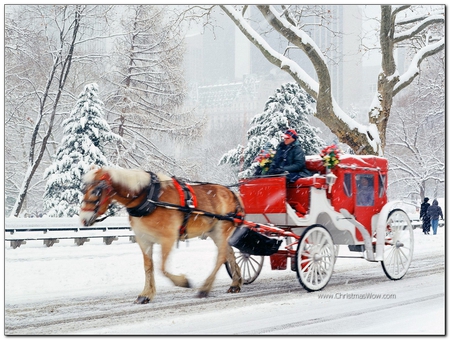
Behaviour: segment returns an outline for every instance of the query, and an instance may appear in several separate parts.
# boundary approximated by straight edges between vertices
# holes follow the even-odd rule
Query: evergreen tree
[[[84,91],[80,94],[75,107],[68,118],[63,121],[63,137],[56,154],[54,162],[44,171],[44,177],[47,181],[44,196],[44,209],[48,211],[47,215],[53,217],[71,217],[78,214],[83,195],[81,191],[82,177],[89,171],[92,164],[103,166],[109,165],[104,153],[104,147],[107,142],[120,140],[119,136],[113,133],[103,116],[103,104],[98,97],[98,85],[94,83],[85,86]]]
[[[281,140],[282,135],[284,131],[291,128],[296,130],[300,144],[306,155],[318,154],[325,143],[318,135],[320,132],[320,128],[312,127],[309,123],[308,115],[312,115],[314,111],[313,105],[315,100],[295,83],[287,83],[280,87],[272,97],[271,95],[265,105],[264,112],[253,117],[251,124],[253,125],[248,131],[248,143],[246,147],[240,145],[235,149],[231,150],[220,158],[219,164],[228,164],[240,167],[239,177],[247,177],[252,175],[259,164],[254,160],[262,150],[275,150]]]

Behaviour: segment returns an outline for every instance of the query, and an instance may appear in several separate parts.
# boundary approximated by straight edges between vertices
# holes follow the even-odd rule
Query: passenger
[[[300,145],[296,131],[292,129],[287,130],[283,136],[283,141],[278,146],[270,168],[267,174],[282,174],[287,172],[287,178],[289,182],[295,182],[298,178],[310,176],[312,175],[305,167],[306,164],[304,152]]]
[[[374,202],[374,190],[373,186],[370,185],[369,180],[366,176],[361,176],[361,179],[359,180],[357,196],[357,205],[360,206],[373,206]]]

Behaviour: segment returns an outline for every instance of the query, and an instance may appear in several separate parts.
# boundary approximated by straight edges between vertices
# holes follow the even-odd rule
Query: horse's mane
[[[131,192],[136,193],[140,192],[143,189],[150,183],[150,174],[140,169],[134,169],[112,168],[103,168],[104,171],[108,172],[111,178],[112,182],[121,186],[128,188]]]
[[[133,193],[137,193],[149,185],[150,181],[150,174],[145,171],[141,169],[131,169],[117,168],[105,167],[100,170],[106,171],[110,175],[112,182],[121,186],[126,187]],[[93,181],[97,170],[94,169],[86,174],[84,178],[84,182],[88,183]],[[164,174],[158,173],[157,175],[161,183],[166,183],[171,182],[171,178]]]

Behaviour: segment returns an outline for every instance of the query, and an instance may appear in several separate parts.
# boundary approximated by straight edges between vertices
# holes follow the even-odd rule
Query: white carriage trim
[[[356,220],[353,215],[349,213],[346,209],[340,209],[341,214],[347,219],[355,225],[355,226],[360,232],[362,234],[366,252],[367,252],[367,258],[365,258],[369,261],[375,261],[372,244],[371,243],[371,236],[368,232],[364,225],[363,225],[357,221]]]
[[[397,208],[401,209],[403,202],[399,201],[392,201],[385,204],[379,214],[379,217],[376,226],[377,239],[376,244],[376,256],[375,261],[383,261],[384,257],[385,235],[386,225],[389,214],[391,211]]]

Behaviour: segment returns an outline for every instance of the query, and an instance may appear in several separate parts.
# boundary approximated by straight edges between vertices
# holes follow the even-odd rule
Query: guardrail
[[[82,227],[78,218],[5,218],[5,241],[10,242],[10,246],[15,249],[26,243],[26,241],[34,240],[42,240],[47,247],[51,247],[62,239],[74,239],[74,243],[80,246],[87,242],[92,238],[103,238],[103,242],[108,245],[122,237],[128,237],[131,242],[135,242],[135,236],[130,227],[128,217],[111,217],[106,220],[98,223],[91,227]]]
[[[422,227],[423,222],[420,220],[411,220],[411,223],[413,227],[413,229],[419,228],[423,228]],[[445,224],[445,220],[439,220],[438,225],[438,227],[443,227]]]
[[[51,247],[62,239],[73,239],[75,244],[80,246],[87,242],[92,238],[102,238],[104,243],[108,245],[122,237],[127,237],[132,242],[136,242],[134,234],[130,227],[128,217],[111,217],[90,227],[82,227],[78,218],[5,218],[5,241],[10,242],[10,246],[15,249],[29,241],[42,240],[47,247]],[[422,221],[418,220],[411,220],[414,229],[422,227]],[[439,227],[445,226],[445,220],[439,220]]]

